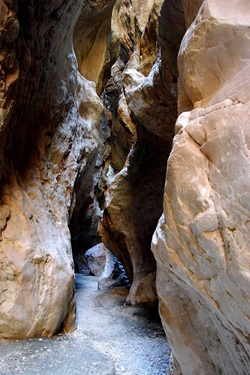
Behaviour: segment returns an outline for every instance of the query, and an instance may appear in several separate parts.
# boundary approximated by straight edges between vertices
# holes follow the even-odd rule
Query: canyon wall
[[[75,55],[72,46],[73,28],[81,9],[81,1],[72,0],[40,1],[6,1],[0,0],[0,62],[1,66],[0,169],[1,186],[0,207],[0,337],[13,339],[43,335],[50,336],[61,330],[73,330],[75,320],[74,275],[70,238],[68,226],[70,214],[76,203],[75,184],[76,178],[82,174],[88,163],[88,158],[94,153],[97,146],[98,127],[103,109],[102,104],[96,94],[94,85],[78,75]]]
[[[249,43],[250,9],[247,0],[231,1],[200,0],[96,1],[82,2],[78,0],[35,1],[0,0],[0,303],[0,338],[17,338],[47,336],[73,329],[75,320],[74,275],[71,241],[82,252],[100,240],[96,231],[98,218],[103,210],[103,218],[99,225],[99,232],[103,242],[123,264],[132,285],[127,302],[134,303],[160,301],[160,314],[174,356],[173,371],[179,375],[248,374],[250,365],[249,330],[249,175],[249,99],[250,47]],[[157,265],[157,292],[154,284]],[[106,108],[97,95],[96,89]]]
[[[160,312],[165,330],[173,351],[174,359],[174,373],[188,375],[237,374],[248,375],[250,366],[249,319],[250,277],[249,234],[250,170],[249,153],[250,130],[249,123],[250,103],[249,99],[250,49],[249,29],[250,23],[250,6],[248,1],[225,1],[205,0],[195,20],[183,38],[178,59],[180,79],[179,88],[179,109],[181,113],[177,121],[177,129],[178,133],[174,139],[173,148],[168,162],[164,201],[164,211],[153,238],[152,248],[157,260],[157,287],[160,303]],[[193,14],[187,14],[189,25]],[[189,5],[186,1],[186,12]]]
[[[183,9],[181,1],[177,1],[174,8],[173,2],[167,2],[162,8],[159,28],[161,37],[159,41],[161,48],[156,46],[156,41],[152,36],[152,30],[158,30],[158,11],[162,2],[147,2],[147,6],[142,8],[140,2],[132,2],[130,9],[126,14],[130,21],[126,24],[135,25],[131,32],[134,37],[133,52],[125,62],[123,53],[113,68],[110,84],[106,90],[106,96],[110,96],[111,88],[118,87],[119,99],[115,104],[119,106],[113,110],[112,115],[116,129],[123,128],[129,133],[132,141],[123,162],[118,163],[112,152],[116,143],[116,150],[123,149],[118,133],[114,134],[114,124],[111,131],[111,158],[110,165],[115,175],[108,181],[103,218],[99,226],[99,232],[105,245],[112,251],[123,264],[132,285],[127,299],[127,303],[153,302],[157,301],[155,286],[155,262],[150,248],[152,236],[162,211],[163,192],[167,159],[170,152],[174,133],[174,126],[177,116],[177,72],[176,59],[180,42],[185,30]],[[174,17],[179,18],[179,25],[174,32],[168,32],[174,21]],[[126,45],[127,34],[123,33],[120,37],[123,51]],[[124,18],[114,19],[114,23],[120,20],[125,24]],[[122,6],[117,14],[124,14]],[[117,69],[121,76],[117,83]],[[115,30],[125,30],[118,26]],[[125,50],[129,51],[128,43]]]

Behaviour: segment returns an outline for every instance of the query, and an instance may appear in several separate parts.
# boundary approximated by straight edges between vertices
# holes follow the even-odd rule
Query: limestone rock
[[[105,267],[98,281],[98,289],[100,290],[104,290],[111,289],[115,287],[125,287],[123,286],[129,287],[129,281],[126,274],[123,266],[122,265],[110,251],[105,247],[106,260]]]
[[[150,249],[151,239],[162,210],[162,201],[167,158],[171,149],[172,139],[174,135],[174,126],[177,116],[177,77],[173,78],[177,71],[172,62],[176,65],[175,59],[171,54],[177,55],[177,49],[173,47],[182,36],[178,29],[177,35],[171,30],[172,35],[165,34],[162,26],[162,34],[173,48],[165,53],[162,62],[159,55],[147,77],[142,73],[140,62],[133,54],[122,74],[122,83],[126,102],[132,118],[136,126],[137,139],[130,151],[123,169],[109,181],[109,188],[106,194],[106,203],[103,218],[99,227],[99,232],[104,243],[123,264],[132,286],[127,301],[128,303],[153,302],[157,300],[155,285],[155,262]],[[162,80],[162,64],[166,65],[171,73],[168,74],[168,81]],[[160,22],[164,22],[170,8],[164,7]],[[178,2],[178,10],[184,21],[183,10],[181,13],[181,2]],[[156,26],[158,21],[154,18]],[[153,22],[150,17],[149,23]]]
[[[82,272],[84,255],[87,249],[99,243],[100,239],[97,233],[97,229],[98,223],[101,217],[101,212],[98,204],[94,196],[94,172],[96,165],[98,153],[99,135],[99,125],[101,121],[103,110],[103,106],[96,93],[96,87],[94,83],[86,80],[82,76],[81,81],[81,87],[83,99],[79,109],[82,118],[84,129],[80,129],[79,138],[85,146],[83,154],[83,159],[81,164],[79,164],[78,173],[74,182],[73,197],[70,209],[70,219],[69,224],[75,268],[77,272]]]
[[[250,72],[249,46],[249,3],[245,1],[238,2],[236,9],[234,1],[220,2],[206,0],[203,5],[195,21],[187,32],[181,45],[179,59],[180,77],[187,96],[196,108],[182,116],[178,121],[178,125],[181,129],[175,138],[172,152],[168,162],[167,175],[164,199],[164,211],[154,235],[152,247],[157,261],[157,288],[160,301],[160,311],[164,327],[176,360],[175,373],[188,375],[233,374],[248,374],[250,365],[249,324],[249,290],[250,274],[249,239],[250,165],[248,116],[250,108],[250,101],[248,77]]]
[[[86,167],[88,158],[97,146],[97,132],[103,107],[96,97],[96,105],[92,108],[88,101],[89,91],[94,96],[94,87],[77,74],[76,58],[72,49],[72,41],[73,27],[80,10],[80,1],[32,1],[20,2],[12,1],[1,1],[0,6],[1,73],[0,162],[1,167],[0,226],[0,337],[13,339],[38,336],[50,336],[62,330],[71,330],[74,325],[74,276],[69,227],[70,209],[76,198],[73,193],[76,178]]]
[[[86,251],[85,256],[86,257],[89,268],[92,274],[96,276],[100,276],[103,272],[105,268],[106,260],[106,250],[105,246],[101,243]]]
[[[103,82],[105,78],[105,72],[108,68],[114,58],[112,55],[112,50],[110,49],[111,27],[111,20],[113,7],[115,3],[115,0],[106,0],[104,1],[98,0],[83,2],[81,14],[77,21],[74,32],[74,44],[80,72],[85,78],[96,83],[98,93],[102,92]]]

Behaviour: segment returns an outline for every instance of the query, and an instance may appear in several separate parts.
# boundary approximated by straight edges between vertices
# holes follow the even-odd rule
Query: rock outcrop
[[[162,211],[163,191],[167,158],[170,151],[174,132],[174,126],[177,116],[177,77],[176,58],[178,51],[176,44],[180,43],[185,29],[183,22],[180,34],[167,35],[162,25],[162,44],[168,45],[168,50],[164,48],[164,63],[168,68],[166,82],[162,78],[160,51],[157,59],[157,50],[155,45],[155,61],[142,62],[144,49],[144,45],[151,45],[142,41],[148,37],[150,28],[158,29],[158,18],[157,13],[160,3],[151,2],[150,11],[147,16],[141,24],[137,17],[137,26],[139,30],[143,26],[143,32],[137,35],[135,52],[131,56],[121,75],[122,95],[127,107],[127,112],[135,125],[137,139],[130,151],[125,164],[121,171],[109,182],[109,188],[106,194],[106,202],[103,219],[98,229],[105,244],[123,264],[132,284],[127,301],[128,303],[153,302],[157,300],[155,288],[155,262],[150,249],[152,235]],[[171,18],[171,3],[162,9],[161,23],[167,23]],[[176,6],[181,16],[180,21],[184,19],[181,2],[178,2]],[[151,65],[151,71],[147,68]],[[124,122],[128,123],[126,117]],[[135,18],[135,10],[133,14]]]
[[[76,60],[72,47],[73,28],[80,11],[81,1],[9,1],[0,0],[0,56],[1,71],[0,164],[1,191],[0,202],[0,337],[13,339],[43,335],[50,336],[61,330],[71,330],[74,325],[74,274],[69,230],[68,226],[70,213],[76,203],[76,194],[72,199],[76,177],[82,174],[88,163],[88,158],[94,151],[97,146],[97,131],[103,109],[93,85],[78,75]]]
[[[157,260],[157,288],[160,301],[160,312],[166,333],[172,347],[175,360],[175,374],[192,375],[224,374],[229,375],[237,374],[248,375],[250,366],[249,323],[249,302],[250,268],[249,245],[250,159],[249,144],[250,134],[249,127],[250,95],[248,78],[250,73],[250,42],[249,38],[250,14],[249,2],[244,0],[240,2],[205,0],[194,22],[188,30],[181,44],[179,56],[180,87],[194,109],[181,114],[177,122],[179,131],[175,138],[172,152],[168,162],[167,175],[164,199],[164,213],[160,220],[153,239],[153,251]],[[181,111],[186,109],[186,100],[178,104]]]

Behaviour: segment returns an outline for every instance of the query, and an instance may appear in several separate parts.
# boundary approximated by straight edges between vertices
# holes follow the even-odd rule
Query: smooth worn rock
[[[100,276],[103,272],[105,268],[106,260],[106,250],[105,246],[101,243],[86,251],[85,256],[87,260],[88,266],[92,274],[96,276]]]
[[[0,160],[1,169],[0,226],[0,337],[11,339],[39,336],[50,336],[62,330],[66,331],[74,329],[75,311],[73,260],[71,251],[70,234],[68,226],[71,206],[76,204],[76,197],[73,193],[76,178],[83,171],[87,164],[88,157],[97,146],[97,127],[100,121],[102,106],[98,100],[92,111],[86,95],[94,96],[94,87],[78,75],[75,55],[72,48],[73,27],[80,10],[80,1],[32,1],[20,2],[0,0],[1,75]]]
[[[159,218],[162,212],[162,203],[166,164],[171,148],[174,131],[174,126],[177,116],[177,71],[175,58],[177,54],[176,40],[180,42],[182,35],[178,28],[176,35],[172,29],[170,34],[161,24],[162,40],[166,39],[173,48],[164,53],[161,60],[159,55],[147,77],[141,71],[141,64],[136,59],[136,53],[132,56],[122,74],[122,81],[124,96],[132,118],[136,126],[137,139],[130,151],[124,167],[109,182],[109,188],[106,193],[106,201],[103,218],[99,226],[99,232],[104,243],[123,264],[131,284],[131,287],[127,302],[132,304],[141,302],[152,303],[157,301],[155,285],[155,261],[150,248],[152,236]],[[162,64],[169,67],[168,81],[162,80]],[[160,22],[164,24],[169,8],[165,7],[162,11]],[[184,17],[180,1],[178,12]],[[155,27],[158,28],[158,20],[154,17]],[[152,23],[150,16],[148,23]],[[153,18],[154,12],[150,12]]]
[[[82,76],[81,81],[81,85],[84,99],[81,104],[79,110],[82,117],[84,128],[78,136],[85,146],[82,163],[79,166],[78,173],[74,183],[73,197],[71,202],[69,227],[71,236],[71,242],[76,272],[82,272],[85,266],[84,262],[84,254],[89,248],[94,246],[100,242],[97,230],[98,223],[102,215],[98,204],[94,195],[94,173],[97,161],[99,146],[99,133],[98,129],[101,121],[103,110],[103,106],[96,93],[96,87],[94,83],[86,80]]]
[[[103,82],[106,76],[106,70],[110,69],[111,62],[114,58],[112,55],[112,50],[110,49],[111,27],[111,20],[113,7],[115,3],[115,0],[91,0],[83,2],[81,13],[75,26],[74,35],[74,44],[80,72],[85,78],[96,83],[97,87],[97,92],[100,93],[103,87]]]
[[[126,274],[123,266],[110,251],[105,246],[105,250],[106,258],[105,267],[98,281],[98,289],[101,290],[105,290],[112,289],[112,288],[124,286],[129,287],[129,281]]]
[[[206,0],[194,23],[187,32],[180,48],[179,61],[180,77],[187,96],[196,108],[182,115],[178,121],[179,131],[174,140],[174,145],[168,164],[164,200],[164,213],[160,220],[153,238],[152,246],[157,262],[157,288],[160,301],[160,311],[164,327],[172,348],[175,361],[174,374],[197,375],[222,374],[226,375],[241,374],[248,375],[250,366],[249,323],[249,291],[250,273],[249,240],[250,164],[249,142],[250,136],[248,120],[250,107],[250,99],[248,78],[250,73],[249,42],[250,9],[248,1],[238,2],[236,9],[233,1],[218,2],[211,0]]]

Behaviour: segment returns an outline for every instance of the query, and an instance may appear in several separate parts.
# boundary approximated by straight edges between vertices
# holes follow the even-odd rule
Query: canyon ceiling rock
[[[248,374],[250,366],[249,323],[249,270],[250,266],[249,247],[250,158],[249,145],[250,136],[249,127],[250,99],[249,91],[250,55],[249,28],[250,24],[249,1],[240,1],[235,8],[235,2],[205,0],[195,21],[185,35],[179,52],[179,70],[183,88],[195,108],[191,111],[181,115],[177,126],[181,128],[175,138],[172,152],[168,163],[164,202],[164,213],[160,220],[151,245],[157,260],[157,288],[160,301],[160,311],[164,327],[171,345],[175,359],[175,373],[187,375],[234,374]]]
[[[97,92],[100,93],[103,87],[103,81],[105,81],[106,73],[110,68],[115,58],[115,55],[110,47],[111,31],[111,20],[113,8],[116,0],[93,0],[83,2],[82,10],[75,26],[74,35],[74,46],[76,53],[80,73],[87,79],[96,83],[97,87]]]
[[[0,231],[0,337],[12,339],[39,336],[50,336],[61,330],[71,330],[74,326],[75,301],[74,296],[74,274],[68,223],[75,181],[77,176],[86,167],[88,156],[97,146],[97,131],[103,108],[97,96],[93,85],[78,75],[76,60],[72,47],[73,28],[80,11],[81,1],[72,0],[40,1],[4,1],[0,0],[0,35],[1,75],[0,162],[1,166]],[[88,100],[88,96],[94,98],[93,110]]]

